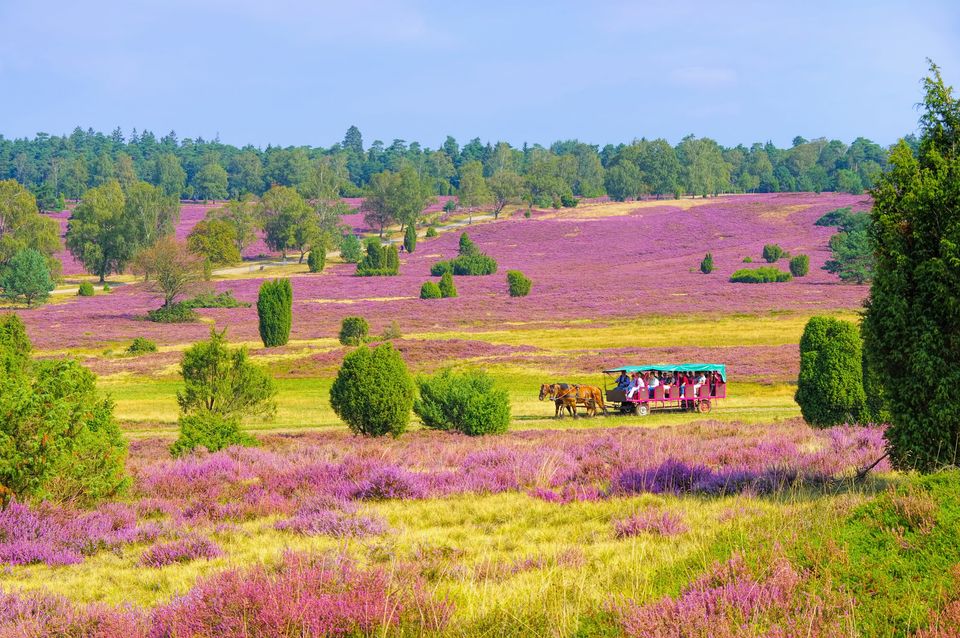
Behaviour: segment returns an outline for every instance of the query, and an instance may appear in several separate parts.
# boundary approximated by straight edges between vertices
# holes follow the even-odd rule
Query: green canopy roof
[[[718,372],[725,383],[726,381],[726,372],[724,364],[701,363],[686,363],[675,365],[630,365],[604,370],[604,373],[615,373],[624,372],[628,373],[653,371],[666,372]]]

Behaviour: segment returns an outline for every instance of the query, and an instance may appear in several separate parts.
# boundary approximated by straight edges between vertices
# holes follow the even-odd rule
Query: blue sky
[[[330,146],[354,123],[362,130],[364,141],[402,139],[437,147],[449,133],[459,140],[542,142],[574,138],[597,144],[663,136],[674,143],[688,133],[712,137],[727,145],[767,140],[786,146],[795,135],[851,140],[861,134],[885,145],[914,130],[927,56],[942,66],[946,80],[960,89],[960,3],[948,1],[720,2],[433,2],[262,0],[0,1],[0,134],[9,137],[70,132],[76,125],[101,130],[147,128],[160,135],[172,129],[182,137],[215,137],[230,143]]]

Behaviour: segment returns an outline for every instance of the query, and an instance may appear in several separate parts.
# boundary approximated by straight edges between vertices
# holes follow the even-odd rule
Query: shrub
[[[708,252],[703,259],[700,264],[700,269],[703,274],[710,274],[714,269],[714,264],[712,254]]]
[[[439,233],[438,232],[435,227],[431,226],[426,230],[425,237],[428,238],[433,238],[437,237]]]
[[[212,453],[234,445],[249,446],[256,446],[258,441],[241,430],[239,417],[235,416],[226,416],[213,412],[204,411],[196,413],[180,415],[178,422],[180,433],[178,438],[170,447],[171,456],[179,457],[203,448]]]
[[[223,553],[217,544],[207,538],[193,535],[167,543],[155,545],[144,552],[138,562],[139,566],[156,568],[176,564],[180,564],[199,559],[211,559],[220,557]]]
[[[449,272],[445,272],[441,277],[439,284],[439,290],[443,298],[452,298],[458,296],[457,290],[454,283],[452,274]]]
[[[835,226],[842,226],[852,215],[852,209],[849,207],[843,207],[828,212],[819,218],[815,223],[816,226],[826,227]]]
[[[744,263],[751,263],[753,262],[752,257],[748,256],[746,257],[744,257],[742,261]]]
[[[340,246],[340,256],[343,261],[349,263],[358,263],[362,255],[362,246],[360,240],[356,235],[350,233],[343,236]]]
[[[397,275],[399,271],[399,257],[396,245],[381,245],[378,239],[372,237],[366,241],[366,256],[357,264],[356,276],[390,276]]]
[[[356,346],[365,342],[369,333],[369,324],[363,317],[349,316],[342,319],[341,328],[339,334],[339,342],[343,345],[351,345]]]
[[[766,244],[763,249],[762,253],[763,259],[769,263],[774,263],[784,256],[784,250],[777,244]]]
[[[510,419],[510,403],[507,391],[497,386],[489,375],[481,371],[454,372],[450,370],[444,370],[431,377],[418,378],[419,397],[412,407],[426,427],[443,430],[454,430],[471,436],[502,433],[507,430]]]
[[[273,347],[285,345],[288,341],[292,322],[292,289],[289,279],[279,279],[265,282],[260,287],[257,304],[260,337],[265,347]]]
[[[563,208],[569,208],[576,207],[578,203],[577,198],[571,194],[565,193],[560,196],[560,202]]]
[[[460,235],[458,246],[458,253],[460,256],[480,254],[479,250],[469,237],[469,235],[465,232]]]
[[[414,383],[400,354],[387,342],[373,349],[362,346],[346,356],[330,391],[331,407],[353,432],[371,436],[398,435],[404,431],[409,421],[414,395]]]
[[[183,390],[176,394],[182,414],[214,413],[225,418],[240,418],[250,415],[271,416],[276,410],[274,399],[276,389],[273,380],[261,369],[250,362],[245,348],[229,349],[224,333],[211,328],[209,339],[193,345],[184,352],[181,362],[181,373],[185,385]]]
[[[405,231],[403,243],[404,248],[407,253],[412,253],[416,250],[417,238],[416,230],[412,224],[407,226]]]
[[[187,236],[187,245],[191,252],[204,256],[211,264],[220,265],[232,264],[241,261],[241,254],[237,244],[237,233],[235,227],[227,221],[216,218],[208,218],[198,222]]]
[[[79,287],[77,294],[77,296],[88,297],[94,296],[95,292],[93,285],[89,282],[82,282]]]
[[[142,337],[136,337],[126,351],[129,354],[136,355],[157,352],[157,346],[155,342]]]
[[[199,315],[187,305],[181,302],[153,310],[147,312],[147,320],[158,323],[187,323],[199,320]]]
[[[789,268],[793,277],[802,277],[807,275],[809,271],[809,256],[804,254],[805,255],[798,255],[790,259]]]
[[[0,361],[7,370],[0,378],[0,459],[0,506],[12,497],[20,500],[47,499],[72,502],[83,505],[121,494],[129,484],[124,471],[127,445],[113,416],[113,403],[97,393],[95,375],[72,358],[31,362],[27,359],[30,349],[29,341],[20,332],[19,319],[15,317],[0,324]]]
[[[444,212],[449,213],[453,212],[457,207],[457,203],[455,199],[451,198],[444,202],[443,208]]]
[[[314,273],[320,272],[324,269],[326,256],[326,252],[323,246],[315,246],[310,252],[308,256],[308,266],[309,272]]]
[[[432,281],[426,281],[422,286],[420,292],[420,299],[439,299],[443,296],[440,288],[438,284]],[[450,274],[445,272],[445,276]]]
[[[102,292],[107,293],[111,292],[113,290],[112,289],[108,283],[104,283],[102,288]]]
[[[863,387],[863,359],[861,338],[857,326],[852,323],[828,317],[815,316],[808,321],[800,341],[801,364],[795,399],[805,420],[815,427],[828,427],[840,424],[857,422],[864,410],[866,399]]]
[[[180,305],[190,309],[227,308],[250,307],[251,303],[241,302],[234,297],[231,289],[221,293],[205,292],[199,294],[191,299],[180,302]]]
[[[516,270],[507,271],[507,280],[510,297],[520,297],[529,295],[532,285],[532,281],[521,272]]]
[[[388,324],[381,336],[382,340],[387,341],[395,339],[399,339],[403,336],[398,322],[394,320]]]
[[[731,282],[740,283],[762,283],[781,282],[788,281],[792,278],[790,274],[773,267],[762,267],[755,269],[741,269],[734,272],[730,279]]]
[[[524,213],[524,218],[526,218],[528,219],[532,217],[532,214],[530,209],[527,209]]]

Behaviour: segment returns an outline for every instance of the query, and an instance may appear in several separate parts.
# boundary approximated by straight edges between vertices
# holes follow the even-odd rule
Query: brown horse
[[[542,384],[540,391],[539,400],[543,400],[548,398],[554,401],[555,405],[555,418],[562,418],[562,413],[565,408],[575,419],[577,417],[576,408],[577,403],[576,398],[570,391],[571,386],[567,384]]]
[[[596,416],[598,407],[607,415],[602,392],[599,387],[583,385],[559,383],[560,384],[545,384],[541,385],[540,400],[548,397],[554,400],[556,405],[555,417],[562,417],[562,408],[566,409],[576,418],[576,406],[583,405],[589,416]]]

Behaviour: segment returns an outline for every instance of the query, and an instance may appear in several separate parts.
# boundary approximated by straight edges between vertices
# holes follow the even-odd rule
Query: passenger
[[[625,371],[621,371],[620,375],[616,381],[616,386],[618,390],[627,390],[631,383],[631,379]]]
[[[679,391],[679,395],[681,398],[685,396],[685,387],[689,382],[689,378],[685,372],[681,372],[679,376],[678,383],[680,389]]]
[[[662,384],[664,387],[665,397],[669,398],[671,395],[671,391],[676,382],[675,378],[673,373],[668,372],[662,380]]]
[[[655,388],[661,385],[661,382],[658,376],[659,373],[653,372],[650,377],[648,384],[649,392],[649,398],[653,399],[654,395]]]
[[[706,382],[706,379],[703,372],[698,372],[694,382],[694,394],[697,394],[702,384]]]
[[[627,398],[632,399],[636,397],[640,390],[645,387],[645,383],[642,377],[638,373],[634,373],[633,378],[630,387],[627,392]]]

